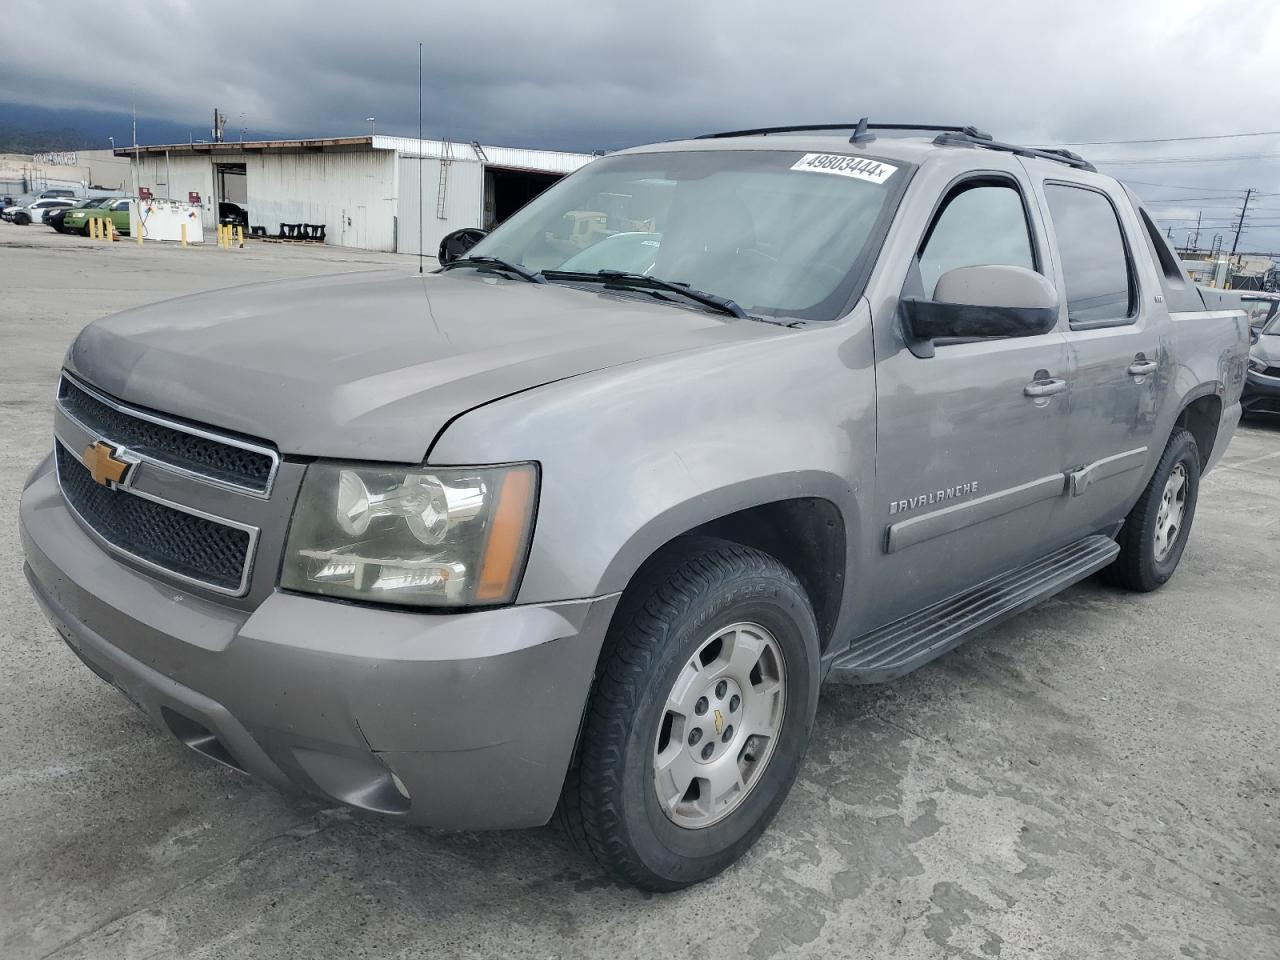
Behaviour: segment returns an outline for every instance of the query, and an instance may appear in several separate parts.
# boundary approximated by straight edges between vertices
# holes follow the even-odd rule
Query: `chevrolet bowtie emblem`
[[[714,726],[717,734],[722,733],[724,728],[724,721],[722,713],[719,709],[714,709]]]
[[[102,486],[123,486],[128,473],[135,461],[122,455],[117,448],[103,441],[98,441],[85,449],[83,456],[84,465],[89,470],[93,480]]]

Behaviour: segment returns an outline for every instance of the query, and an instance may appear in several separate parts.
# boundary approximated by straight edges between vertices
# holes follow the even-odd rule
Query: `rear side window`
[[[1136,302],[1132,266],[1116,211],[1109,198],[1096,190],[1059,184],[1046,184],[1045,192],[1061,259],[1070,322],[1072,326],[1089,326],[1128,321],[1133,315]]]
[[[932,299],[939,278],[950,270],[967,266],[1008,265],[1036,268],[1024,206],[1019,192],[1011,185],[980,182],[962,185],[949,197],[922,244],[919,256],[919,266],[925,298]]]

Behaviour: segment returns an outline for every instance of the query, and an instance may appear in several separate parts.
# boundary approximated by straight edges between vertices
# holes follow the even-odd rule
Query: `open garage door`
[[[483,229],[490,230],[507,219],[523,206],[561,178],[563,174],[502,167],[489,165],[485,169]]]

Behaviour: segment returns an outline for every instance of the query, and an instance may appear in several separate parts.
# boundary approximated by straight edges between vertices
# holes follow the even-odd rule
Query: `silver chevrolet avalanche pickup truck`
[[[870,684],[899,676],[1097,570],[1127,589],[1153,591],[1172,576],[1188,539],[1202,476],[1223,455],[1239,417],[1249,343],[1244,312],[1207,306],[1135,196],[1073,154],[1013,147],[972,128],[858,124],[743,131],[623,151],[594,161],[536,198],[493,233],[446,237],[442,268],[429,274],[367,273],[250,286],[136,309],[90,324],[69,347],[57,390],[53,449],[27,481],[20,508],[27,577],[39,603],[74,653],[181,743],[233,769],[415,823],[455,829],[534,827],[558,817],[579,846],[615,876],[650,890],[672,890],[713,876],[741,856],[774,818],[802,764],[823,680]]]

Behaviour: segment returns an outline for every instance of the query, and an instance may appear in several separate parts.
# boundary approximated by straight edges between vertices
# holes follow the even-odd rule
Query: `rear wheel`
[[[1173,433],[1146,489],[1128,516],[1117,540],[1122,548],[1116,560],[1105,571],[1107,580],[1132,590],[1147,592],[1162,586],[1175,571],[1188,539],[1197,503],[1201,460],[1197,443],[1189,431],[1179,428]]]
[[[812,727],[818,695],[819,651],[817,627],[807,597],[793,574],[769,554],[721,541],[700,538],[627,592],[612,627],[582,731],[578,761],[566,780],[560,818],[579,846],[610,873],[647,890],[671,891],[714,876],[738,859],[765,829],[781,805],[799,769]]]
[[[31,218],[28,214],[22,212],[16,213],[13,218],[13,222],[18,225],[27,225],[31,223]]]

